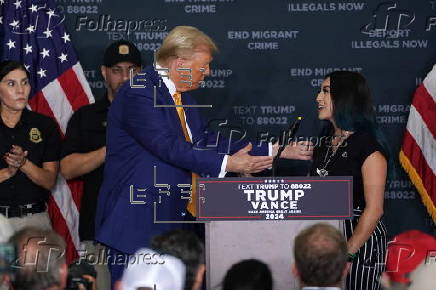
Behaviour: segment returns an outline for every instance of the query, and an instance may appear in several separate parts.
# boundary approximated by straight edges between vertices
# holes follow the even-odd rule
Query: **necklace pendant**
[[[319,176],[322,177],[328,176],[328,171],[322,168],[323,169],[318,169],[317,167],[316,171]]]

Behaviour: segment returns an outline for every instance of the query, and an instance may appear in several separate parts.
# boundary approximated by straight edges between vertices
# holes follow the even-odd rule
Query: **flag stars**
[[[0,0],[0,5],[3,5],[4,4],[4,0]]]
[[[14,21],[9,24],[9,25],[13,27],[13,29],[17,29],[19,26],[19,21],[18,20],[14,20]]]
[[[46,70],[43,70],[41,67],[40,70],[36,73],[38,74],[40,78],[46,77]]]
[[[58,58],[60,59],[61,63],[64,63],[62,62],[67,61],[67,56],[69,55],[62,53],[61,54]]]
[[[64,36],[61,37],[64,41],[65,44],[67,41],[72,41],[70,39],[70,35],[65,32],[64,31]]]
[[[49,50],[45,48],[43,48],[42,52],[39,53],[42,55],[43,59],[45,59],[45,58],[50,56],[49,53],[50,50]]]
[[[48,28],[42,33],[47,36],[45,37],[48,38],[52,37],[52,30],[49,30]]]
[[[33,12],[37,12],[37,5],[32,4],[30,8],[27,9],[31,10],[32,14]]]
[[[12,48],[16,48],[15,45],[15,41],[12,41],[10,38],[8,42],[6,45],[8,46],[9,50]]]
[[[28,65],[24,64],[25,67],[27,71],[30,71],[30,65]]]
[[[55,15],[55,11],[52,9],[50,9],[46,12],[49,17],[50,18]]]
[[[0,24],[3,24],[3,16],[0,16]]]
[[[14,3],[16,9],[21,8],[21,3],[23,2],[18,0],[15,2]]]
[[[30,25],[26,28],[26,32],[27,31],[30,33],[32,33],[36,31],[35,26],[31,25]]]
[[[27,43],[25,47],[23,49],[25,50],[26,54],[27,56],[27,54],[32,53],[32,46],[31,46]]]

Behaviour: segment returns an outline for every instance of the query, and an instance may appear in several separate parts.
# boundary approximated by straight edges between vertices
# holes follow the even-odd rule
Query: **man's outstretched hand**
[[[234,154],[229,156],[227,161],[226,172],[242,173],[246,174],[247,173],[257,173],[269,168],[272,166],[273,156],[251,156],[248,152],[252,150],[252,145],[250,142],[248,145],[240,150]]]

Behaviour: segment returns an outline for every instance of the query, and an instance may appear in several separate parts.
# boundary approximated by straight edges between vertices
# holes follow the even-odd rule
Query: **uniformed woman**
[[[0,161],[0,213],[7,217],[15,231],[25,226],[37,226],[44,229],[50,229],[51,225],[46,208],[46,204],[51,190],[55,184],[57,175],[60,145],[60,135],[55,121],[45,116],[26,109],[31,88],[29,82],[29,74],[25,67],[20,63],[8,60],[0,63],[0,153],[2,157]]]

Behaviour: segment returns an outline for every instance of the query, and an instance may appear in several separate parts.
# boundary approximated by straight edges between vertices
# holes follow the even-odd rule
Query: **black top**
[[[48,117],[25,109],[22,113],[21,118],[14,128],[8,128],[0,117],[0,151],[1,157],[12,149],[12,145],[17,145],[23,148],[24,151],[28,151],[27,159],[42,169],[43,162],[49,162],[58,161],[60,152],[61,142],[59,130],[55,121]],[[47,202],[49,195],[49,191],[34,183],[22,172],[19,169],[16,174],[11,178],[0,183],[0,205],[4,206],[6,205],[11,206],[22,205],[39,202]],[[9,167],[2,157],[0,163],[0,169]]]
[[[109,99],[105,98],[93,104],[82,107],[74,113],[68,124],[61,155],[62,158],[73,153],[87,153],[96,150],[106,145],[106,129],[107,115],[110,104]],[[94,240],[95,216],[98,194],[101,185],[103,181],[104,163],[100,166],[82,177],[84,182],[84,191],[81,202],[79,221],[79,235],[82,240]]]
[[[361,169],[364,162],[368,156],[377,151],[380,151],[383,155],[383,150],[381,146],[373,136],[366,132],[355,132],[347,138],[337,150],[336,154],[331,158],[325,170],[327,170],[329,176],[353,176],[353,207],[363,209],[365,206],[363,182]],[[312,176],[318,176],[317,169],[325,168],[324,167],[332,152],[331,148],[328,157],[326,158],[328,144],[331,140],[331,137],[325,137],[320,140],[319,146],[316,146],[314,150],[312,167],[310,172]]]

